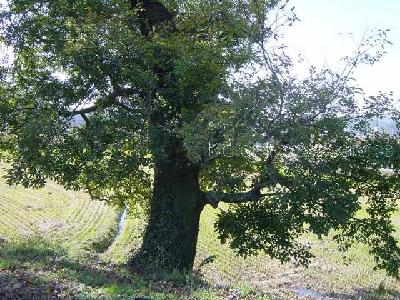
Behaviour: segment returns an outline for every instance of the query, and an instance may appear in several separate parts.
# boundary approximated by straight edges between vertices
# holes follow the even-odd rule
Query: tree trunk
[[[181,139],[174,134],[174,124],[179,123],[180,108],[176,99],[169,100],[170,110],[165,107],[160,107],[152,112],[150,119],[150,138],[152,153],[154,161],[154,185],[152,198],[150,202],[150,213],[148,223],[139,255],[139,259],[149,267],[154,266],[165,269],[182,271],[192,269],[194,261],[199,228],[200,214],[204,206],[204,202],[199,184],[199,168],[187,159]],[[156,1],[142,1],[140,11],[138,15],[140,23],[140,30],[143,36],[148,38],[150,32],[155,27],[172,20],[172,15],[163,4]],[[160,91],[175,89],[175,83],[164,79],[173,74],[173,69],[164,69],[172,59],[164,55],[163,59],[165,64],[156,63],[153,67],[154,74],[158,79],[157,85]],[[132,9],[136,9],[139,1],[131,1]],[[160,57],[160,51],[155,49],[155,56]],[[164,99],[168,101],[169,96],[163,95]]]
[[[199,171],[198,167],[190,163],[185,155],[180,141],[175,138],[166,139],[159,136],[153,155],[155,155],[154,184],[153,194],[150,204],[150,212],[148,224],[140,253],[141,261],[147,264],[169,270],[192,270],[194,261],[199,228],[199,222],[200,214],[204,206],[199,185]]]

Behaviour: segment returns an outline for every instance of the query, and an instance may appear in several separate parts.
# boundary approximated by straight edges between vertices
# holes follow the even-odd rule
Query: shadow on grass
[[[230,287],[211,287],[198,273],[182,274],[175,272],[164,272],[153,269],[145,271],[144,262],[131,267],[110,265],[97,260],[96,256],[90,258],[78,259],[70,257],[65,249],[39,239],[35,239],[16,244],[0,244],[0,299],[96,299],[100,298],[111,299],[227,299],[270,299],[278,300],[282,298],[263,293],[255,294],[253,290],[246,294]],[[360,299],[364,300],[381,299],[400,299],[400,293],[396,290],[389,290],[381,287],[376,289],[360,289],[352,294],[331,293],[324,295],[325,299]],[[213,261],[214,257],[209,257],[204,260],[203,265]],[[322,299],[309,297],[309,299]],[[261,294],[266,296],[261,298]]]
[[[196,289],[205,287],[206,283],[198,276],[194,274],[188,274],[184,275],[172,272],[168,274],[159,272],[156,277],[151,278],[139,273],[131,272],[135,269],[124,266],[117,266],[104,263],[95,257],[80,259],[70,257],[65,249],[40,239],[32,239],[18,244],[3,244],[0,248],[0,299],[14,299],[18,298],[27,299],[52,299],[59,298],[89,299],[105,297],[116,299],[153,299],[154,294],[159,298],[164,299],[162,295],[168,296],[169,292],[185,299],[184,294],[192,292]]]

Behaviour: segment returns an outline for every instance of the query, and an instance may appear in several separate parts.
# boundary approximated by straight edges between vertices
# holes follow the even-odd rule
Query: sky
[[[355,74],[358,84],[369,94],[374,94],[380,91],[393,91],[396,99],[400,99],[400,8],[400,0],[290,0],[289,5],[295,7],[295,11],[300,20],[287,30],[284,38],[289,47],[293,52],[297,52],[303,56],[307,65],[321,66],[325,65],[335,68],[338,64],[340,57],[353,52],[356,46],[355,41],[359,42],[363,34],[368,30],[376,28],[389,29],[388,38],[393,44],[386,49],[387,53],[380,62],[373,66],[363,66]],[[354,40],[348,37],[349,32],[353,34]]]

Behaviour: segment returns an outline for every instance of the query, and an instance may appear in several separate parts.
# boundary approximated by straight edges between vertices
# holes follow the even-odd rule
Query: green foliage
[[[298,240],[305,231],[324,237],[333,229],[338,230],[337,240],[346,248],[356,241],[368,244],[378,266],[397,276],[400,266],[400,248],[394,236],[390,216],[395,211],[399,196],[400,142],[400,114],[388,93],[367,97],[351,78],[359,64],[373,64],[381,58],[388,41],[385,31],[377,30],[362,41],[354,54],[343,59],[343,70],[311,68],[306,78],[297,78],[293,73],[293,61],[279,44],[279,28],[296,20],[296,14],[282,1],[161,1],[172,13],[174,22],[158,24],[145,36],[140,33],[141,19],[124,0],[100,1],[50,1],[12,0],[0,13],[0,42],[13,49],[14,59],[0,70],[0,151],[6,151],[11,166],[7,176],[9,182],[41,188],[49,178],[69,189],[85,189],[92,197],[123,206],[147,205],[152,193],[152,171],[155,160],[168,159],[169,147],[186,156],[200,171],[200,182],[204,192],[235,193],[227,202],[239,199],[248,188],[261,185],[259,199],[231,206],[220,214],[217,228],[221,238],[246,256],[261,250],[282,261],[293,259],[307,265],[311,256],[308,246]],[[372,131],[371,118],[393,118],[398,126],[393,134]],[[367,197],[367,215],[361,218],[356,215],[361,206],[360,197]],[[380,171],[385,168],[393,169],[395,176],[387,176]],[[364,98],[363,105],[358,105],[360,98]]]

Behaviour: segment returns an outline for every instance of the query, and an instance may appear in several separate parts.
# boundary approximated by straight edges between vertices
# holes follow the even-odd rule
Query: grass
[[[88,196],[83,193],[68,191],[53,183],[48,183],[44,189],[34,190],[16,186],[10,187],[1,180],[0,189],[0,213],[2,217],[0,221],[0,237],[10,242],[19,242],[34,237],[41,237],[56,244],[59,244],[73,253],[81,253],[82,251],[95,249],[101,251],[107,248],[111,242],[116,230],[118,221],[118,211],[102,202],[98,201],[90,201]],[[1,178],[5,171],[0,171]]]
[[[213,227],[218,211],[207,206],[201,217],[201,226],[194,274],[159,274],[153,278],[145,278],[132,272],[125,264],[139,245],[144,228],[143,214],[139,208],[131,212],[121,236],[113,243],[120,211],[97,201],[91,201],[84,193],[66,191],[57,185],[49,182],[42,190],[24,189],[20,187],[9,187],[0,179],[0,298],[19,298],[130,299],[141,296],[150,299],[250,299],[256,300],[271,299],[297,299],[293,289],[311,289],[333,298],[358,299],[400,299],[400,282],[387,276],[382,271],[373,271],[373,261],[364,246],[358,245],[346,254],[345,260],[331,239],[321,241],[305,236],[313,244],[313,252],[317,257],[307,269],[288,263],[283,265],[263,255],[246,259],[238,258],[227,245],[220,245]],[[400,212],[393,218],[400,234]]]
[[[312,245],[313,253],[316,257],[308,268],[299,267],[292,263],[282,264],[263,255],[249,258],[245,260],[234,256],[234,252],[225,245],[221,245],[218,241],[213,226],[216,216],[215,212],[210,208],[206,208],[201,220],[202,226],[198,248],[198,258],[203,258],[211,255],[215,257],[214,263],[207,266],[203,272],[208,279],[216,278],[215,274],[220,274],[219,280],[239,285],[243,283],[260,289],[277,297],[292,299],[293,295],[289,290],[297,288],[303,288],[317,291],[334,298],[357,299],[400,299],[400,281],[386,275],[384,271],[374,270],[374,260],[368,253],[368,249],[362,245],[357,245],[345,253],[339,251],[331,237],[322,241],[310,236],[305,237]],[[400,211],[393,217],[397,230],[397,237],[400,238]]]

